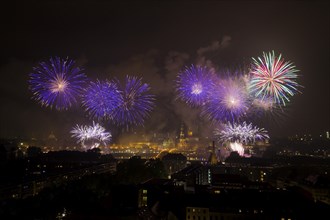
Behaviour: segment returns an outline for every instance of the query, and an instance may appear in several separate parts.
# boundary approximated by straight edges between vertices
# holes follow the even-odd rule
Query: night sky
[[[157,106],[143,129],[147,131],[176,132],[182,120],[194,130],[198,116],[198,110],[191,110],[185,105],[175,100],[173,95],[175,75],[187,64],[208,63],[217,69],[238,67],[249,64],[251,57],[261,56],[263,51],[267,52],[273,50],[283,55],[284,59],[292,61],[300,71],[298,81],[303,86],[302,93],[293,97],[284,115],[259,121],[258,125],[267,129],[272,137],[307,133],[318,134],[330,129],[330,74],[329,70],[330,58],[330,10],[329,3],[309,1],[272,2],[206,1],[143,1],[135,2],[119,1],[114,3],[86,1],[75,1],[71,3],[64,1],[37,1],[33,3],[24,3],[3,7],[1,14],[0,92],[1,96],[0,121],[0,137],[28,137],[46,138],[52,131],[58,137],[69,135],[70,130],[75,124],[91,123],[79,104],[68,111],[59,112],[41,106],[31,98],[31,93],[28,88],[28,76],[34,66],[40,62],[53,56],[68,57],[76,60],[85,70],[86,75],[92,79],[103,79],[123,76],[127,74],[142,76],[145,82],[150,83],[153,93],[157,98]],[[209,129],[205,120],[202,128],[206,136]]]

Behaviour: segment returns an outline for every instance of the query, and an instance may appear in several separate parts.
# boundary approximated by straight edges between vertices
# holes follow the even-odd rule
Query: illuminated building
[[[167,179],[152,178],[140,184],[138,191],[138,206],[139,208],[144,207],[151,207],[155,205],[160,199],[168,197],[169,193],[173,191],[174,187],[172,181]]]
[[[146,189],[139,189],[139,194],[138,203],[138,207],[142,207],[147,206],[148,190]]]
[[[189,129],[188,132],[188,137],[192,137],[193,135],[193,133],[191,129]]]
[[[185,192],[194,192],[195,190],[196,185],[210,185],[211,183],[211,171],[209,166],[204,166],[200,164],[193,164],[172,175],[172,179],[174,180],[174,184],[177,186],[183,186]]]
[[[180,133],[178,147],[180,149],[186,149],[187,147],[187,142],[184,132],[184,128],[183,123],[180,130]]]
[[[186,139],[187,144],[187,148],[195,151],[198,147],[204,145],[200,142],[200,138],[199,137],[194,135],[191,129],[188,130],[188,135]]]
[[[209,208],[197,207],[186,207],[186,218],[187,220],[198,219],[210,219],[209,212]]]
[[[164,140],[163,140],[162,144],[163,148],[170,149],[171,148],[175,148],[175,141],[174,143],[173,139],[169,138]]]
[[[212,144],[212,148],[208,161],[208,163],[212,165],[216,165],[218,162],[215,151],[215,143],[213,140]]]

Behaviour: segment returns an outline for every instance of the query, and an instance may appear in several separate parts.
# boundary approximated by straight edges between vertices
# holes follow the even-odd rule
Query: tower
[[[178,147],[181,148],[186,148],[187,146],[187,141],[185,137],[184,131],[184,127],[183,123],[182,123],[180,131],[179,140],[179,142]]]
[[[215,143],[213,140],[212,144],[212,148],[208,161],[208,163],[212,165],[216,165],[218,162],[215,151]]]

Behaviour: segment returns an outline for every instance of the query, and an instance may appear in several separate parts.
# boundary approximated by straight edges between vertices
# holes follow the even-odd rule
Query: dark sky
[[[65,1],[32,1],[4,7],[1,13],[1,47],[0,72],[1,76],[0,89],[1,98],[0,119],[0,137],[45,137],[53,131],[57,136],[65,135],[77,123],[89,123],[79,105],[68,111],[60,112],[42,107],[31,98],[31,93],[28,89],[28,75],[39,61],[47,60],[52,56],[69,57],[77,60],[78,64],[83,66],[87,75],[92,79],[102,79],[129,74],[142,75],[145,81],[151,84],[153,93],[158,97],[157,106],[150,119],[146,122],[145,129],[155,131],[168,131],[176,129],[181,119],[189,126],[194,126],[198,112],[189,110],[186,106],[176,102],[170,94],[173,89],[173,80],[176,74],[184,65],[208,61],[217,69],[247,65],[252,57],[260,56],[263,51],[275,50],[296,65],[300,75],[298,82],[303,85],[302,94],[294,96],[284,115],[261,121],[260,124],[273,136],[283,136],[306,133],[318,134],[330,129],[330,80],[329,76],[330,52],[330,28],[329,3],[310,1],[264,1],[250,2],[228,1],[142,1],[134,2],[122,1],[114,2],[74,1],[70,4]]]

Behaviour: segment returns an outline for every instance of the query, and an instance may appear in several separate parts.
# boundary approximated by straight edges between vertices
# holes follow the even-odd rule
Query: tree
[[[41,148],[34,146],[30,146],[27,150],[27,156],[30,157],[35,157],[42,154],[42,152]]]

